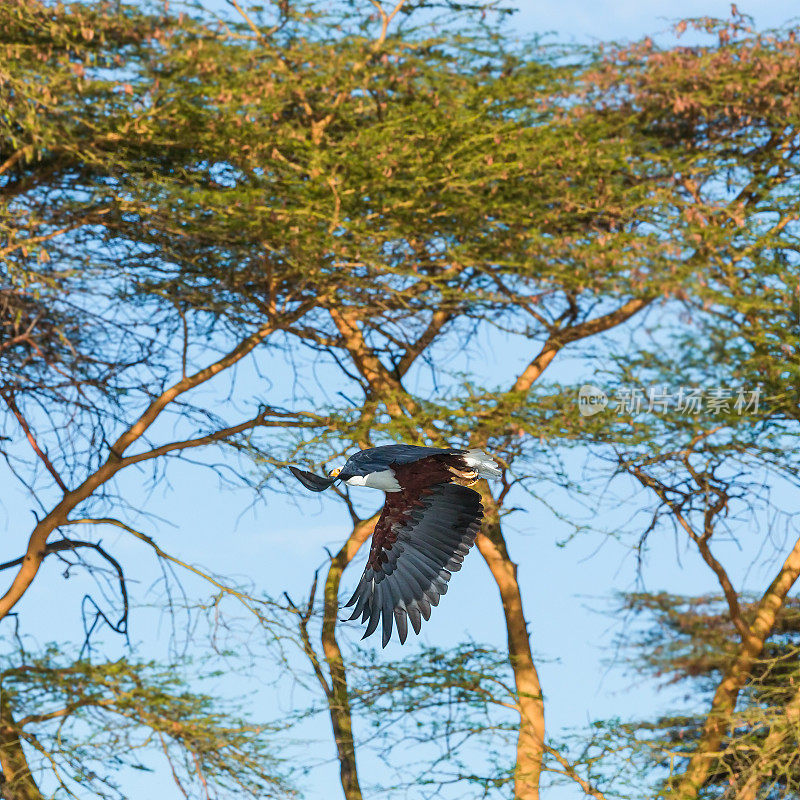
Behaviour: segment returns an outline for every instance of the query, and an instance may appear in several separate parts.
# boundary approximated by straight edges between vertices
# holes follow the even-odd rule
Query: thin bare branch
[[[69,490],[53,465],[46,453],[38,444],[29,425],[16,404],[14,397],[10,390],[5,390],[0,393],[11,411],[19,422],[32,448],[42,462],[50,473],[64,494],[68,494]]]

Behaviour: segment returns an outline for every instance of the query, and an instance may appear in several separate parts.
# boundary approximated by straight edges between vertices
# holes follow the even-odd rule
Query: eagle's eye
[[[341,471],[341,467],[337,467],[335,468],[334,468],[328,473],[330,478],[337,478]]]

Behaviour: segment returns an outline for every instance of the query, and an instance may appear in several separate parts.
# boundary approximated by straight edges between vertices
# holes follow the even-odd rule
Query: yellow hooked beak
[[[331,470],[328,474],[330,478],[337,478],[341,471],[341,468],[335,468]]]

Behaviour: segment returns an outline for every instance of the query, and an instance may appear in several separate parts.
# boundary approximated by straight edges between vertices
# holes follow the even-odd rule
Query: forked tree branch
[[[387,13],[383,8],[380,0],[369,0],[378,11],[382,23],[380,33],[374,44],[374,47],[380,47],[385,41],[387,34],[389,25],[407,0],[399,0],[391,11]]]
[[[152,400],[140,417],[119,437],[111,448],[108,458],[76,488],[65,493],[61,500],[35,527],[30,535],[27,550],[20,568],[11,585],[0,599],[0,619],[4,618],[21,598],[35,577],[45,553],[45,548],[49,535],[60,525],[67,524],[70,513],[125,466],[124,452],[145,433],[169,404],[182,394],[202,384],[238,362],[251,352],[277,328],[270,322],[239,342],[234,348],[211,364],[195,373],[181,379]],[[319,297],[299,305],[284,322],[288,323],[301,318],[312,304],[319,302]]]
[[[560,350],[569,343],[600,333],[615,327],[626,321],[650,304],[654,297],[646,298],[633,298],[614,311],[596,318],[563,328],[551,334],[545,342],[537,356],[530,362],[516,380],[513,386],[513,392],[527,392]]]
[[[419,356],[433,341],[447,323],[453,316],[452,312],[448,311],[437,310],[433,312],[430,322],[419,338],[408,347],[398,363],[397,368],[397,372],[400,377],[404,376],[415,361]]]
[[[712,553],[709,546],[709,540],[713,532],[713,518],[724,508],[725,502],[720,498],[704,512],[704,531],[699,535],[688,520],[679,504],[669,497],[669,488],[652,476],[645,472],[637,465],[623,464],[624,468],[634,476],[644,488],[652,490],[663,504],[668,507],[673,516],[697,547],[704,561],[714,573],[722,589],[728,605],[731,620],[743,641],[753,635],[742,614],[738,595],[725,569]]]
[[[229,368],[246,356],[276,329],[271,323],[260,328],[242,341],[235,348],[213,363],[201,370],[175,383],[153,400],[142,414],[117,440],[111,449],[117,459],[121,459],[126,449],[146,431],[170,403],[183,393],[207,381],[219,373]]]
[[[545,752],[552,757],[561,765],[562,769],[560,773],[577,783],[586,796],[592,797],[596,800],[606,800],[606,796],[598,789],[580,775],[577,771],[574,765],[569,762],[560,752],[551,746],[545,745]],[[551,772],[560,772],[549,768]]]

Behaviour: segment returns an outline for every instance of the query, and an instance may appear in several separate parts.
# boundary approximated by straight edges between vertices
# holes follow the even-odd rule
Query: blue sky
[[[653,1],[594,2],[590,0],[555,2],[544,0],[511,4],[519,9],[517,24],[521,30],[533,32],[554,31],[564,38],[574,37],[576,41],[584,42],[595,40],[628,40],[669,31],[673,21],[690,17],[709,16],[727,18],[730,14],[731,3],[722,1],[696,2],[691,0]],[[770,0],[766,2],[752,3],[742,2],[737,4],[739,12],[753,16],[757,27],[765,28],[780,26],[800,13],[796,3],[785,0]]]
[[[694,593],[716,590],[713,577],[689,549],[669,535],[655,536],[641,577],[637,573],[631,537],[585,534],[563,547],[559,545],[570,529],[548,512],[545,504],[518,497],[527,510],[509,518],[506,528],[512,557],[520,564],[519,577],[546,700],[548,729],[553,733],[581,726],[595,718],[651,713],[678,701],[675,693],[654,693],[653,687],[615,668],[609,642],[619,627],[609,613],[611,593],[639,588]],[[249,492],[222,487],[214,472],[186,466],[170,469],[167,480],[145,489],[142,475],[127,475],[122,483],[155,518],[138,521],[168,551],[221,575],[237,576],[277,597],[286,589],[296,598],[305,595],[313,571],[325,561],[325,547],[337,548],[349,526],[346,512],[336,502],[299,491],[293,497],[271,494],[253,506]],[[630,39],[669,30],[670,21],[685,16],[728,16],[728,2],[536,2],[522,3],[515,27],[522,33],[553,31],[560,37],[581,42],[605,39]],[[502,646],[505,638],[497,590],[479,554],[472,553],[421,635],[422,642],[438,645],[454,644],[465,635]],[[83,590],[79,580],[63,581],[56,576],[64,567],[51,560],[17,610],[41,643],[60,638],[66,630],[74,633],[76,608]],[[0,527],[4,529],[3,559],[19,555],[31,519],[29,501],[1,472]],[[159,575],[145,546],[112,529],[103,532],[103,542],[127,567],[142,597]],[[732,564],[737,586],[759,585],[774,568],[768,552],[752,567],[761,543],[731,540],[718,544],[718,556]],[[304,787],[309,798],[338,797],[338,775],[326,719],[309,731],[324,763],[306,779]],[[170,641],[170,627],[155,612],[143,610],[132,619],[131,641],[144,643],[147,654],[163,653]],[[738,4],[741,12],[754,14],[758,27],[778,26],[798,11],[795,2],[764,2],[757,5]],[[182,797],[162,771],[137,777],[136,800],[169,800]],[[620,483],[612,488],[620,494],[597,503],[619,508],[596,522],[598,527],[622,530],[632,488]],[[274,717],[292,708],[291,695],[276,698],[268,687],[253,694],[253,708],[261,717]],[[271,676],[248,673],[227,681],[222,689],[228,693],[252,692]],[[510,374],[529,354],[511,341],[503,350],[505,362],[492,368]],[[587,365],[567,360],[554,366],[552,377],[575,378]],[[364,555],[344,576],[343,594],[355,585]],[[570,800],[583,796],[575,787],[551,792],[551,800]],[[186,578],[188,593],[199,598],[210,594],[200,581]],[[237,379],[247,385],[258,380],[254,373],[243,367]],[[581,453],[569,454],[566,461],[577,473],[582,467]],[[364,783],[370,783],[378,766],[371,761],[365,765]],[[490,347],[475,350],[472,359],[491,358]],[[556,504],[565,500],[556,492],[546,499]],[[204,649],[208,641],[200,636],[194,646]],[[399,648],[392,644],[388,653],[399,656]],[[578,512],[590,518],[591,508]]]

